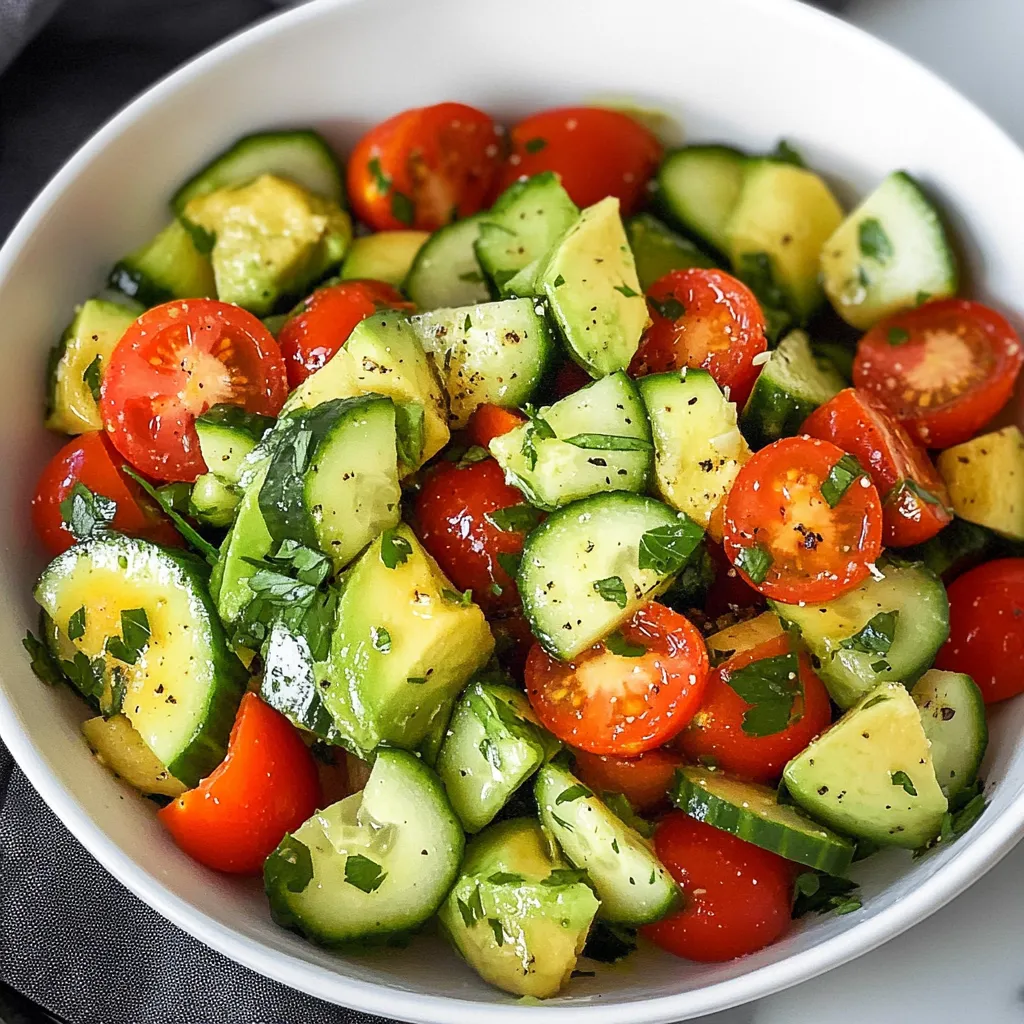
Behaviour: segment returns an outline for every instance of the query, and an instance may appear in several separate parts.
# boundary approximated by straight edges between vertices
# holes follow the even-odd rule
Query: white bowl
[[[273,925],[257,886],[209,874],[178,852],[153,816],[152,804],[130,794],[92,760],[77,731],[84,709],[65,689],[46,689],[30,673],[19,642],[36,617],[29,590],[44,559],[29,538],[28,499],[43,461],[56,445],[41,426],[40,400],[46,354],[78,302],[101,286],[108,265],[151,235],[168,217],[166,198],[190,172],[242,132],[271,126],[316,125],[344,150],[364,128],[402,108],[449,99],[465,100],[504,117],[608,94],[631,97],[678,113],[690,138],[721,140],[763,151],[785,135],[850,199],[899,166],[916,174],[943,203],[961,240],[976,294],[1012,313],[1024,294],[1018,211],[1024,155],[972,105],[907,58],[836,20],[789,0],[521,0],[512,5],[475,0],[319,0],[262,23],[202,56],[143,95],[94,136],[47,186],[0,251],[0,303],[5,371],[0,377],[0,423],[6,443],[0,470],[0,733],[33,784],[80,841],[126,886],[175,924],[235,960],[295,988],[350,1007],[412,1021],[458,1024],[510,1021],[609,1024],[676,1021],[744,1002],[819,974],[892,938],[947,902],[1000,859],[1024,829],[1024,701],[1011,702],[993,715],[991,752],[986,767],[993,802],[978,825],[959,843],[918,861],[893,853],[865,867],[865,909],[847,917],[808,921],[784,941],[751,957],[723,965],[694,965],[651,950],[594,978],[574,980],[567,994],[540,1007],[522,1005],[485,985],[436,938],[422,937],[409,950],[348,959],[322,952]]]

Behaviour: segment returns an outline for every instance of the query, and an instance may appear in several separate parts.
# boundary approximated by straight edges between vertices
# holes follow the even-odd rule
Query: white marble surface
[[[701,1024],[1023,1024],[1024,1008],[1024,848],[1022,844],[964,894],[922,924],[875,951],[820,978],[758,1003],[703,1018]],[[855,0],[846,11],[849,19],[929,65],[990,114],[1024,145],[1024,0]]]

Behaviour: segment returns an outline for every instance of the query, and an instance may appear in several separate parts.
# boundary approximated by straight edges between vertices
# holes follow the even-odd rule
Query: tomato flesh
[[[525,422],[525,417],[516,411],[507,409],[491,404],[484,404],[477,408],[471,415],[467,425],[467,434],[472,444],[486,448],[494,438],[508,433]]]
[[[195,418],[217,403],[243,405],[248,411],[275,417],[287,397],[287,381],[278,345],[258,318],[236,306],[210,299],[188,299],[169,302],[146,311],[129,327],[112,353],[102,384],[100,407],[107,435],[120,454],[139,471],[158,480],[191,482],[206,470],[194,425]]]
[[[289,386],[293,389],[326,364],[344,345],[352,331],[358,323],[382,309],[392,308],[415,312],[416,306],[406,300],[391,284],[373,280],[350,280],[317,290],[304,300],[302,308],[287,320],[278,334],[278,342],[285,364]]]
[[[682,765],[682,757],[670,750],[658,747],[631,759],[591,754],[585,751],[575,751],[574,773],[592,790],[599,793],[620,793],[626,796],[635,810],[641,813],[655,811],[666,803],[676,770]]]
[[[882,402],[868,393],[848,387],[812,413],[803,425],[802,432],[832,443],[855,457],[869,473],[883,500],[883,544],[892,547],[902,547],[926,542],[952,520],[947,488],[924,448],[917,444]]]
[[[879,494],[866,473],[852,479],[832,508],[822,491],[838,473],[837,465],[846,454],[830,442],[804,437],[784,438],[760,450],[743,466],[725,502],[723,549],[729,560],[762,595],[788,603],[827,601],[862,582],[881,553],[882,512]]]
[[[727,388],[730,400],[742,407],[750,393],[759,371],[753,362],[754,357],[767,349],[764,317],[755,296],[745,284],[722,271],[700,268],[671,271],[652,285],[647,294],[651,325],[644,334],[628,371],[634,376],[685,368],[705,368],[723,390]]]
[[[789,638],[783,635],[735,655],[717,668],[710,675],[701,706],[688,727],[678,738],[678,746],[688,759],[717,767],[724,771],[755,782],[770,783],[778,779],[786,763],[804,749],[831,722],[831,706],[827,689],[812,669],[808,655],[800,651],[797,656],[796,693],[787,725],[779,731],[765,735],[756,735],[744,728],[744,717],[751,707],[728,683],[731,674],[759,661],[788,654],[792,649]]]
[[[955,298],[926,304],[892,317],[871,329],[859,342],[853,370],[854,386],[872,394],[888,407],[917,441],[929,448],[946,448],[966,441],[987,424],[1010,399],[1024,359],[1020,338],[1004,316],[979,303]]]
[[[959,576],[947,589],[950,606],[950,635],[936,657],[936,668],[969,674],[978,685],[987,703],[994,703],[1024,693],[1024,558],[1005,558],[983,564]]]
[[[348,164],[347,177],[349,199],[358,218],[375,230],[415,229],[433,231],[456,219],[473,215],[488,205],[502,158],[501,140],[493,120],[486,113],[464,104],[448,102],[404,111],[377,125],[357,142]]]
[[[82,434],[72,439],[50,460],[40,476],[31,506],[32,521],[37,534],[50,554],[56,556],[71,547],[76,541],[64,522],[60,505],[71,493],[77,483],[81,483],[91,491],[115,502],[116,510],[112,524],[113,528],[123,533],[174,547],[182,542],[173,526],[136,483],[124,474],[120,468],[122,460],[102,433],[97,431]]]
[[[672,954],[699,962],[719,962],[750,954],[779,940],[790,928],[792,892],[796,871],[792,862],[692,818],[677,810],[665,817],[654,832],[655,853],[684,891],[684,908],[658,922],[640,929],[645,937]]]
[[[661,604],[651,603],[638,610],[620,631],[626,643],[645,652],[634,657],[616,655],[601,641],[571,662],[558,662],[536,643],[530,651],[525,670],[527,695],[541,722],[562,741],[590,753],[632,757],[662,745],[684,728],[699,706],[708,673],[708,655],[700,632],[683,616]]]
[[[195,860],[215,870],[237,874],[260,874],[264,862],[286,833],[293,831],[314,813],[321,800],[317,766],[297,730],[280,713],[249,692],[241,702],[224,762],[197,786],[162,809],[158,815],[178,845]]]

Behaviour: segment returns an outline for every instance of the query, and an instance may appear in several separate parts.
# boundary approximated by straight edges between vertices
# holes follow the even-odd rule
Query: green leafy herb
[[[406,682],[410,684],[419,685],[425,684],[428,681],[426,677],[407,677]]]
[[[581,433],[562,439],[566,443],[583,449],[592,450],[615,451],[649,451],[653,449],[652,443],[642,438],[595,433]]]
[[[922,290],[917,293],[915,300],[915,305],[920,306],[928,302],[933,297],[931,293]]]
[[[693,521],[685,517],[672,524],[654,528],[645,532],[641,537],[638,556],[638,567],[642,570],[651,570],[662,576],[671,576],[682,570],[703,538],[704,531]]]
[[[529,420],[524,431],[521,449],[521,453],[527,461],[530,469],[536,469],[537,455],[535,440],[555,439],[556,435],[548,422],[538,415],[532,406],[528,404],[523,407],[523,411]]]
[[[646,648],[641,645],[635,645],[626,640],[621,632],[615,631],[605,638],[604,643],[607,649],[613,654],[617,656],[631,658],[641,657],[646,654]]]
[[[910,332],[903,327],[893,326],[887,329],[886,335],[888,343],[893,346],[899,346],[904,344],[910,340]]]
[[[748,547],[740,548],[735,560],[735,566],[744,572],[754,584],[759,584],[764,581],[773,562],[771,553],[759,544]]]
[[[117,510],[116,503],[105,496],[95,493],[80,482],[74,485],[69,495],[60,502],[59,507],[64,527],[78,541],[83,541],[108,530]]]
[[[88,698],[99,699],[105,689],[104,680],[104,674],[105,666],[102,658],[91,659],[79,650],[71,660],[61,660],[60,666],[63,673],[72,683],[78,691]]]
[[[866,218],[860,222],[858,229],[859,248],[862,255],[884,265],[895,253],[891,242],[880,222],[877,218]]]
[[[645,819],[637,815],[630,801],[624,794],[615,792],[601,792],[601,799],[608,808],[622,821],[643,836],[649,839],[653,834],[654,826]],[[618,844],[614,841],[614,852],[618,853]]]
[[[898,770],[894,772],[890,772],[891,781],[892,785],[901,787],[910,796],[917,796],[917,791],[910,777],[904,771]]]
[[[451,603],[456,604],[462,607],[469,607],[473,602],[473,593],[471,589],[467,589],[461,592],[455,591],[449,588],[442,588],[442,598]]]
[[[218,549],[209,542],[174,509],[171,499],[161,493],[129,466],[123,464],[122,469],[129,476],[154,500],[172,521],[175,527],[191,548],[203,556],[210,565],[215,565],[218,559]]]
[[[846,454],[833,465],[828,475],[821,485],[820,490],[822,496],[831,508],[835,508],[855,480],[866,475],[864,470],[853,456]]]
[[[457,902],[464,924],[467,928],[471,927],[479,920],[483,919],[484,915],[480,890],[479,885],[474,888],[472,895],[465,902],[461,898],[457,898]]]
[[[743,701],[752,706],[743,714],[742,731],[750,736],[767,736],[783,731],[789,724],[795,698],[799,688],[797,655],[791,651],[783,655],[761,659],[722,675],[723,679]]]
[[[29,655],[31,669],[38,679],[48,685],[56,685],[65,679],[55,658],[47,646],[30,631],[29,631],[22,641],[23,646]]]
[[[379,158],[374,157],[369,160],[367,167],[377,190],[382,196],[389,192],[391,185],[391,179],[384,174],[382,168]]]
[[[875,662],[871,663],[870,667],[873,672],[878,673],[887,672],[891,670],[891,665],[883,659]]]
[[[524,882],[524,878],[521,874],[499,871],[488,877],[487,881],[492,884],[498,885],[509,884],[520,884]]]
[[[621,284],[623,285],[614,286],[614,290],[619,291],[625,298],[637,297],[640,293],[637,292],[625,283]]]
[[[874,615],[862,629],[855,634],[840,641],[840,648],[866,653],[884,655],[888,653],[893,643],[899,614],[898,610],[880,612]]]
[[[524,149],[529,153],[536,153],[544,149],[547,145],[547,140],[541,137],[535,137],[528,140],[524,143]]]
[[[493,918],[488,918],[488,923],[492,931],[495,943],[500,947],[504,945],[504,930],[500,921]]]
[[[395,404],[396,447],[399,461],[407,467],[419,466],[425,445],[425,415],[423,405],[418,402],[400,403]]]
[[[150,639],[151,634],[147,614],[143,608],[122,610],[120,616],[122,635],[108,637],[105,644],[105,651],[116,659],[126,664],[134,665]]]
[[[552,819],[560,826],[568,831],[572,832],[575,831],[574,826],[557,815],[552,814]],[[553,882],[548,884],[554,884]]]
[[[314,872],[310,849],[293,835],[287,834],[265,864],[266,887],[272,891],[277,888],[283,888],[292,893],[298,894],[306,889],[314,877]]]
[[[832,913],[843,915],[862,908],[862,902],[857,892],[859,886],[851,880],[813,871],[798,874],[795,884],[795,896],[792,914],[794,920],[811,912],[822,914]]]
[[[456,454],[452,461],[455,461],[457,467],[461,469],[485,460],[491,456],[486,448],[481,446],[473,445]]]
[[[541,884],[550,887],[555,887],[575,884],[587,881],[587,875],[584,870],[572,868],[554,868],[546,878],[542,880]]]
[[[345,882],[368,894],[376,891],[387,877],[381,866],[361,853],[347,856],[345,866]]]
[[[471,318],[469,314],[467,314],[463,326],[464,330],[468,332],[472,327],[472,323]]]
[[[391,194],[390,206],[393,216],[401,223],[407,226],[412,225],[415,219],[415,207],[411,198],[398,190],[394,190]]]
[[[799,167],[807,167],[802,155],[784,139],[780,139],[776,147],[770,155],[770,159],[780,162]]]
[[[522,557],[521,553],[501,552],[497,552],[496,559],[501,568],[510,578],[515,579],[518,573]]]
[[[375,650],[383,654],[390,653],[392,646],[392,640],[389,631],[383,626],[376,626],[371,629],[372,639],[372,644]]]
[[[559,805],[563,803],[572,802],[578,799],[591,797],[593,794],[586,786],[578,783],[562,791],[555,800],[555,804]]]
[[[399,565],[404,564],[412,554],[413,549],[409,541],[398,533],[396,528],[389,528],[382,532],[380,554],[381,560],[388,569],[395,569]]]
[[[67,628],[67,635],[69,640],[74,641],[81,639],[84,635],[86,626],[86,608],[82,606],[70,616]]]
[[[127,692],[128,681],[125,671],[119,666],[114,666],[111,671],[111,685],[109,695],[109,700],[101,701],[101,708],[104,718],[108,719],[122,712]]]
[[[908,492],[924,503],[933,505],[943,508],[952,513],[952,509],[940,498],[913,480],[908,478],[900,481],[887,493],[884,500],[885,504],[901,503],[903,493]]]
[[[100,355],[96,355],[82,374],[82,380],[89,389],[95,402],[99,403],[101,395],[102,368]]]
[[[677,321],[686,315],[686,309],[682,302],[681,302],[673,296],[669,296],[664,299],[660,300],[653,298],[648,298],[648,302],[653,309],[662,317],[673,322]]]
[[[627,592],[621,577],[615,576],[595,581],[592,588],[606,601],[616,604],[620,609],[624,609],[628,602]]]
[[[492,511],[484,515],[485,520],[502,532],[530,532],[542,521],[544,513],[525,502]]]
[[[623,959],[637,949],[636,931],[628,928],[598,919],[594,923],[589,933],[583,953],[584,957],[602,963],[613,963]]]
[[[563,275],[560,274],[556,276],[553,282],[553,287],[558,288],[565,284],[565,280]]]

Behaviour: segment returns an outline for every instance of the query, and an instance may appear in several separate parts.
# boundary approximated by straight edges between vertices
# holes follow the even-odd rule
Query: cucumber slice
[[[920,711],[922,724],[929,742],[937,779],[944,794],[951,801],[975,781],[988,744],[988,732],[984,700],[980,690],[971,677],[965,674],[931,669],[913,687],[911,694]]]
[[[845,381],[831,364],[814,356],[807,333],[797,330],[787,335],[770,355],[755,383],[740,420],[741,430],[753,449],[757,450],[783,437],[796,435],[807,416],[845,387]]]
[[[489,824],[520,785],[531,776],[558,744],[539,727],[525,694],[507,685],[477,681],[468,686],[457,704],[438,758],[437,770],[454,808],[467,832],[476,833]]]
[[[658,493],[665,501],[705,527],[710,524],[713,513],[730,489],[741,467],[750,457],[750,450],[737,425],[736,406],[728,401],[709,374],[702,370],[687,370],[683,376],[676,372],[649,375],[636,381],[649,416],[655,448],[655,476]]]
[[[533,634],[551,655],[568,661],[618,628],[642,606],[665,590],[677,572],[664,572],[665,566],[640,568],[642,543],[649,530],[672,536],[676,545],[689,548],[691,554],[701,539],[701,529],[680,514],[652,498],[623,492],[592,496],[557,510],[527,537],[516,581]],[[615,577],[623,581],[625,604],[603,598],[594,584]]]
[[[675,233],[652,215],[644,213],[633,217],[626,223],[626,230],[636,265],[637,274],[641,289],[645,292],[658,280],[671,271],[695,267],[703,268],[716,266],[716,262],[689,240]]]
[[[851,841],[805,817],[797,808],[779,803],[776,790],[694,766],[684,766],[677,771],[671,798],[677,807],[696,819],[785,858],[832,875],[843,875],[852,862],[855,847]]]
[[[241,500],[241,492],[236,488],[224,483],[212,473],[199,475],[192,487],[189,500],[189,512],[201,523],[218,528],[225,528],[231,526]]]
[[[583,211],[579,218],[554,245],[538,270],[537,277],[540,291],[547,297],[553,319],[566,343],[569,356],[595,378],[627,368],[637,349],[641,335],[649,320],[646,303],[636,273],[636,268],[620,216],[618,199],[608,197]]]
[[[587,873],[601,901],[599,915],[606,920],[633,927],[659,920],[678,906],[680,894],[675,882],[643,837],[614,814],[566,769],[554,764],[547,764],[538,771],[535,792],[543,826],[554,837],[569,862]]]
[[[667,214],[683,228],[709,244],[722,253],[729,253],[727,226],[742,187],[747,158],[743,153],[729,147],[716,145],[688,146],[667,154],[657,175],[658,199]]]
[[[922,565],[890,563],[876,569],[878,577],[870,577],[861,584],[832,601],[817,605],[769,603],[788,628],[796,628],[815,659],[815,667],[837,705],[846,709],[883,681],[900,681],[910,686],[930,665],[949,632],[949,605],[942,582]]]
[[[239,405],[217,404],[195,419],[195,427],[199,440],[201,453],[210,473],[227,484],[237,486],[245,459],[276,422],[270,417],[248,412]]]
[[[433,233],[416,255],[404,284],[404,291],[420,310],[430,310],[476,304],[486,302],[492,297],[474,249],[484,214],[480,214],[448,225]]]
[[[186,786],[171,775],[146,744],[124,714],[118,714],[108,718],[98,717],[87,720],[82,726],[83,735],[98,761],[133,788],[144,794],[175,798],[186,792]]]
[[[428,232],[407,230],[379,232],[354,239],[346,255],[340,273],[341,279],[367,279],[387,282],[396,288],[401,288],[407,277],[416,256],[430,236]]]
[[[315,943],[334,948],[379,944],[414,930],[437,910],[457,877],[464,846],[463,832],[435,775],[413,754],[397,750],[380,750],[365,788],[309,818],[293,835],[287,835],[265,864],[264,878],[273,916],[280,925],[300,932]]]
[[[533,396],[554,361],[556,346],[544,316],[543,304],[529,297],[435,311],[412,317],[409,322],[426,351],[432,355],[446,388],[450,403],[450,425],[462,429],[476,408],[485,403],[514,408],[521,406]]]
[[[314,130],[258,132],[244,136],[210,162],[179,188],[170,202],[176,214],[181,214],[192,199],[225,188],[244,184],[264,174],[270,174],[289,179],[316,194],[340,203],[344,203],[343,173],[337,159],[327,142]]]
[[[625,373],[618,372],[595,382],[542,409],[530,421],[491,441],[490,450],[505,471],[508,481],[521,489],[530,501],[538,507],[549,510],[598,492],[645,490],[653,460],[653,447],[647,417],[635,385]]]
[[[544,256],[552,246],[579,218],[579,210],[561,184],[558,175],[549,171],[515,183],[499,196],[490,211],[483,215],[475,250],[479,263],[502,296],[519,293],[509,291],[508,283],[523,268]]]
[[[141,540],[112,533],[77,544],[51,562],[35,586],[34,597],[55,626],[49,638],[55,654],[75,686],[107,715],[123,713],[158,761],[190,788],[221,762],[248,675],[229,647],[206,586],[205,567],[195,559]]]
[[[189,231],[178,221],[173,221],[148,243],[116,263],[110,272],[108,283],[110,287],[147,306],[153,306],[176,298],[217,297],[217,290],[210,257],[198,250]]]
[[[922,295],[937,299],[955,295],[958,287],[958,271],[956,258],[938,212],[907,172],[898,171],[891,174],[842,223],[824,242],[819,260],[826,292],[837,313],[852,326],[865,331],[890,315],[919,304]]]

